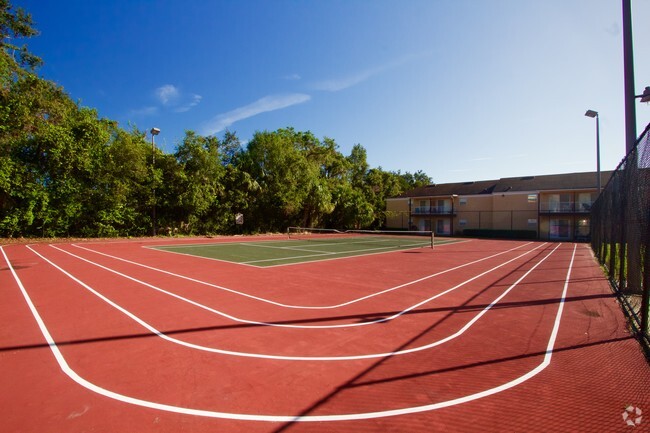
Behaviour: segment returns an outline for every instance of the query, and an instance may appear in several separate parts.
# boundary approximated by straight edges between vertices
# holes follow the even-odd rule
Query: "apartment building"
[[[547,240],[572,241],[588,240],[590,235],[590,209],[598,194],[596,172],[503,178],[496,180],[463,182],[424,186],[387,200],[387,229],[433,230],[437,235],[475,235],[514,236]],[[601,185],[605,185],[613,172],[601,172]]]

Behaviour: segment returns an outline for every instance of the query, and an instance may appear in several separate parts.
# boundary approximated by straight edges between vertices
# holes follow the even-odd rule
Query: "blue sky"
[[[245,143],[258,131],[290,127],[335,139],[344,155],[358,142],[367,149],[370,166],[397,171],[425,171],[437,183],[595,170],[595,121],[583,115],[588,108],[600,112],[602,169],[614,169],[625,153],[621,1],[617,0],[422,0],[326,0],[287,1],[154,0],[12,0],[31,13],[42,35],[28,42],[31,49],[46,62],[40,74],[62,85],[72,98],[128,128],[130,123],[141,129],[161,128],[155,143],[172,153],[186,130],[221,137],[227,127]],[[632,0],[636,93],[650,85],[650,0]],[[638,133],[650,122],[650,105],[636,103]]]

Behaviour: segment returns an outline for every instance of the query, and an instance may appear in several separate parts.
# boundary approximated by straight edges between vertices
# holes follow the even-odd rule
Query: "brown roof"
[[[536,191],[565,190],[596,189],[596,172],[583,172],[578,173],[502,178],[498,180],[492,180],[428,185],[408,191],[398,196],[402,198],[411,197],[426,197],[460,195],[474,195],[511,192]],[[605,187],[613,171],[602,171],[601,176],[601,185]]]
[[[449,196],[453,194],[464,195],[491,194],[498,181],[496,180],[490,180],[486,181],[478,181],[458,183],[451,183],[435,185],[429,185],[421,187],[408,191],[398,197],[413,197],[436,196]]]

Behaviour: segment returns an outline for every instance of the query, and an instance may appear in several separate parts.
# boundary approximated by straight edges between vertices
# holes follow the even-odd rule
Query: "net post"
[[[435,242],[435,238],[434,231],[431,231],[431,249],[434,249]]]

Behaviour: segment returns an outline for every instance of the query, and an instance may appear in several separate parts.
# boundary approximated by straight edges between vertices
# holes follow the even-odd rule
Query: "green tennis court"
[[[307,231],[293,231],[281,240],[269,240],[253,242],[221,243],[163,246],[154,247],[160,250],[176,253],[203,257],[218,260],[263,267],[291,264],[389,252],[433,247],[433,237],[430,232],[377,232]],[[455,241],[450,239],[436,240],[436,245]]]

